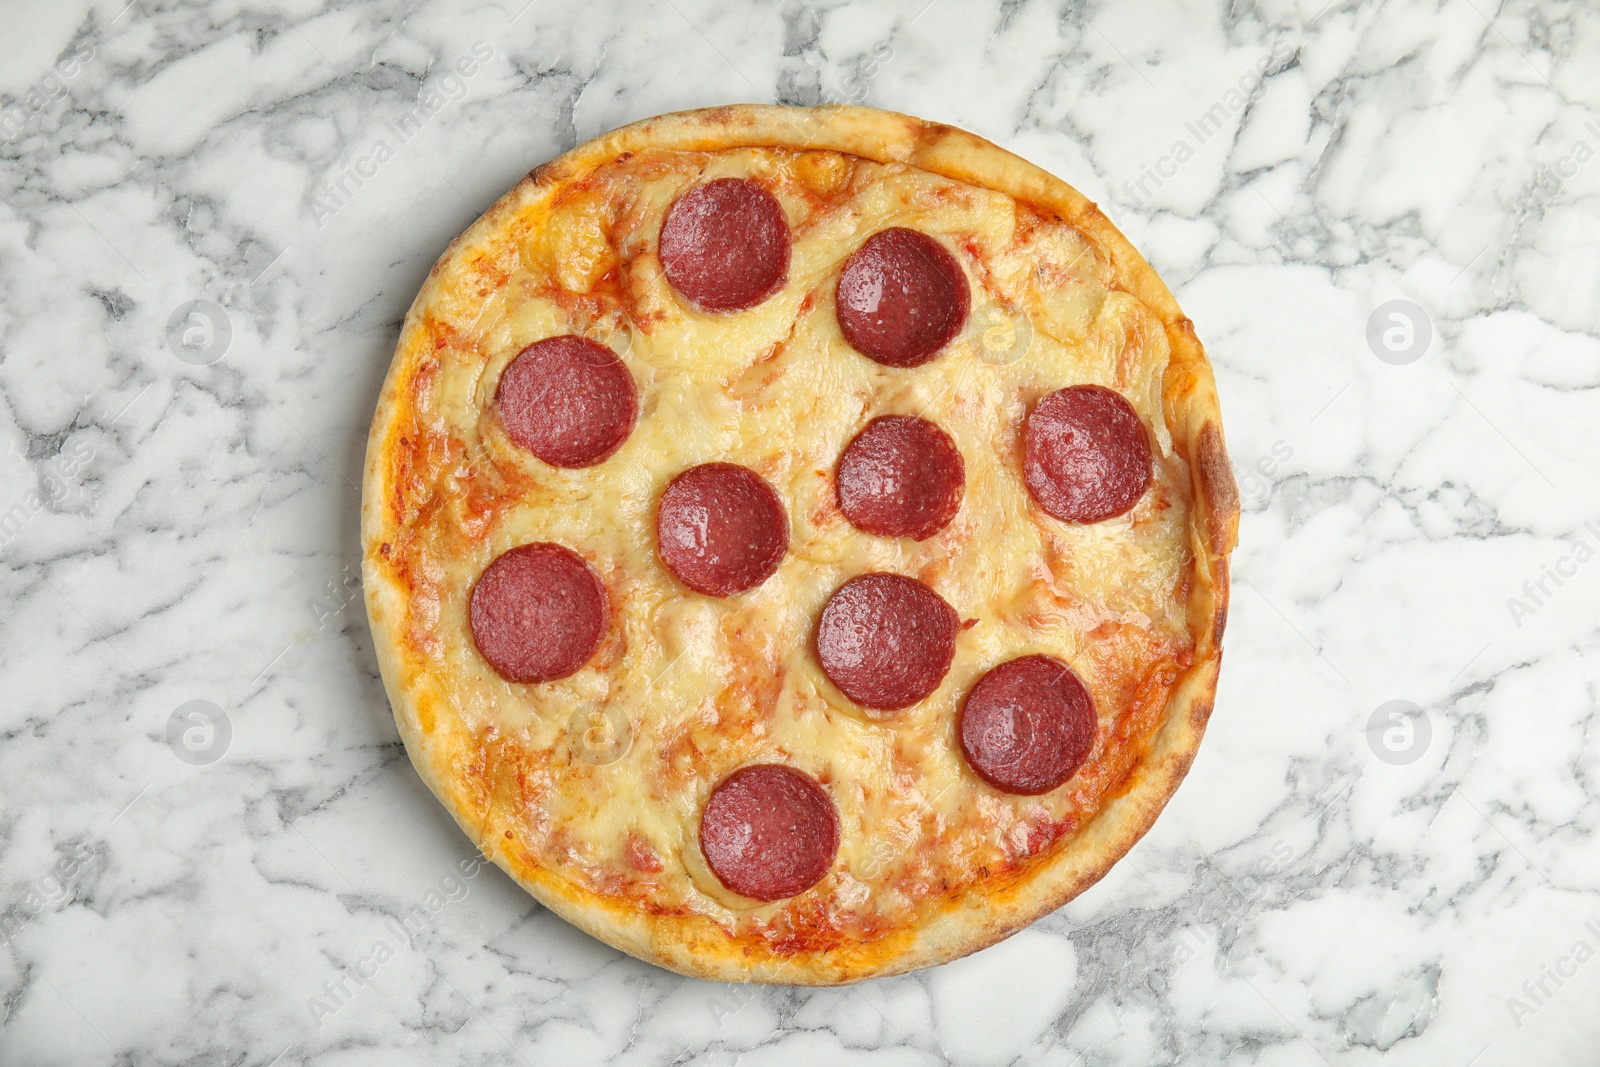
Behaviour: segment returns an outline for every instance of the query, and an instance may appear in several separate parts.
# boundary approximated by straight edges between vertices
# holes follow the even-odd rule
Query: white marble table
[[[1595,844],[1600,554],[1600,12],[1561,2],[1081,4],[1043,0],[741,5],[500,0],[8,1],[0,66],[0,597],[0,1064],[63,1064],[989,1064],[1595,1064],[1599,1055],[1600,848]],[[967,127],[1041,163],[1100,201],[1171,283],[1215,360],[1245,505],[1224,677],[1209,735],[1189,778],[1151,834],[1099,886],[1011,941],[936,971],[832,992],[733,987],[684,980],[616,953],[551,917],[473,852],[408,766],[379,685],[358,589],[357,500],[365,428],[405,308],[445,242],[532,166],[608,128],[658,112],[733,101],[868,102]]]

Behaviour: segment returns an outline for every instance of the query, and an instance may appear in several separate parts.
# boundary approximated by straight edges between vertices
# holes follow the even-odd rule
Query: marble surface
[[[1600,967],[1600,848],[1596,848],[1600,398],[1600,11],[1559,0],[1093,4],[1046,0],[637,5],[566,0],[7,0],[0,82],[0,732],[0,1061],[8,1065],[605,1063],[1164,1064],[1594,1064]],[[1214,358],[1245,505],[1223,681],[1209,735],[1189,778],[1152,832],[1099,886],[1010,941],[935,971],[831,992],[735,987],[685,980],[612,952],[543,911],[473,851],[413,774],[388,715],[359,598],[356,504],[365,427],[405,309],[444,244],[533,165],[615,125],[673,109],[742,101],[864,101],[967,127],[1038,162],[1099,200],[1169,281]]]

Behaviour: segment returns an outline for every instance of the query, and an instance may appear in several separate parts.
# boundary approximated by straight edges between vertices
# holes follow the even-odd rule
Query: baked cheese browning
[[[516,813],[506,827],[529,865],[654,914],[697,914],[790,951],[889,935],[1041,860],[1114,796],[1140,759],[1193,648],[1188,626],[1191,502],[1187,458],[1177,454],[1162,401],[1169,346],[1159,317],[1114,285],[1109,255],[1077,229],[1004,195],[901,165],[788,149],[732,149],[711,153],[644,151],[599,168],[508,227],[429,308],[428,328],[410,340],[412,376],[391,462],[393,542],[383,559],[410,591],[406,637],[438,694],[432,713],[459,717],[481,748],[467,763],[488,811]],[[505,551],[536,542],[575,548],[600,577],[609,598],[610,626],[586,667],[535,687],[506,683],[473,648],[467,605],[474,582]],[[923,582],[960,620],[948,673],[930,696],[880,719],[832,686],[813,652],[812,635],[827,599],[850,579],[877,571]],[[962,700],[991,669],[1026,656],[1049,656],[1071,667],[1094,702],[1094,732],[1088,755],[1064,786],[1037,796],[1009,795],[983,782],[964,761],[955,729]],[[838,856],[814,888],[764,904],[733,892],[708,867],[696,837],[713,787],[743,767],[788,766],[818,783],[838,812]],[[1052,392],[1089,384],[1122,395],[1150,434],[1151,486],[1126,512],[1094,525],[1066,525],[1037,506],[1022,476],[1027,415]],[[530,344],[556,336],[583,337],[614,352],[637,386],[638,414],[626,439],[592,467],[559,469],[516,444],[493,405],[505,369]],[[656,556],[658,504],[672,479],[703,464],[737,464],[771,486],[788,518],[788,551],[760,584],[725,601],[686,592]],[[975,309],[921,366],[893,366],[865,357],[843,332],[837,285],[847,259],[874,236],[900,228],[927,236],[957,265]],[[726,178],[758,184],[782,209],[791,237],[785,283],[745,309],[703,311],[676,289],[657,245],[666,213],[688,192]],[[850,441],[881,416],[916,416],[942,429],[963,461],[964,504],[926,540],[863,534],[841,513],[835,471]],[[616,758],[595,759],[582,728],[597,711],[620,722],[630,741]],[[997,320],[1026,343],[998,359],[992,336]]]

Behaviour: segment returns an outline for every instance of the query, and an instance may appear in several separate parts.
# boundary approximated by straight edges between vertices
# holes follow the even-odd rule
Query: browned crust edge
[[[1062,180],[971,133],[899,114],[855,106],[800,108],[766,105],[739,105],[663,115],[615,130],[537,168],[448,246],[410,308],[376,411],[368,441],[362,502],[363,579],[376,653],[402,738],[420,776],[483,852],[550,910],[616,948],[692,977],[802,985],[843,984],[942,963],[991,945],[1066,903],[1102,877],[1152,825],[1190,766],[1213,705],[1228,598],[1227,557],[1238,535],[1238,493],[1228,461],[1212,371],[1190,323],[1156,273],[1095,205]],[[763,944],[733,940],[705,916],[654,916],[591,892],[528,860],[505,835],[511,820],[482,809],[457,772],[477,744],[447,707],[421,664],[406,655],[402,641],[407,592],[378,551],[393,532],[389,459],[405,416],[423,315],[439,290],[442,268],[482,248],[507,221],[620,154],[650,148],[710,151],[749,146],[829,149],[884,163],[899,162],[956,180],[1001,191],[1073,223],[1108,251],[1120,285],[1162,318],[1173,353],[1164,386],[1166,417],[1175,445],[1190,464],[1194,494],[1190,618],[1196,658],[1173,688],[1164,723],[1126,786],[1047,863],[996,893],[952,904],[918,928],[873,944],[779,956]]]

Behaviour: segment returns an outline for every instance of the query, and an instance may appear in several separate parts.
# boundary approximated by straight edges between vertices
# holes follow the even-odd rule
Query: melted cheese
[[[712,916],[727,925],[782,926],[790,901],[758,906],[721,889],[697,849],[698,815],[713,784],[742,765],[772,760],[801,768],[826,785],[840,813],[841,847],[834,871],[815,891],[835,927],[865,930],[908,923],[932,899],[971,890],[1070,833],[1124,780],[1160,715],[1177,668],[1187,662],[1189,478],[1162,419],[1167,342],[1159,319],[1127,293],[1110,288],[1107,256],[1075,230],[1002,195],[910,169],[826,153],[752,149],[706,154],[644,152],[601,169],[507,231],[488,256],[466,264],[427,311],[436,369],[418,378],[404,489],[405,559],[415,585],[410,638],[450,705],[489,746],[516,752],[526,770],[511,801],[523,848],[591,889]],[[467,622],[468,596],[481,570],[502,551],[532,541],[557,541],[588,557],[607,583],[614,611],[610,634],[592,663],[567,680],[530,687],[503,682],[476,653]],[[813,655],[813,625],[829,594],[850,576],[877,569],[915,576],[934,588],[965,620],[950,673],[934,696],[889,717],[866,714],[831,687]],[[1035,651],[1070,662],[1094,694],[1102,724],[1091,759],[1069,784],[1044,797],[1007,797],[985,786],[965,767],[953,734],[961,698],[988,668]],[[1130,515],[1088,527],[1061,525],[1034,506],[1020,477],[1022,419],[1041,395],[1078,382],[1112,386],[1132,401],[1156,441],[1155,483]],[[571,331],[611,344],[636,378],[642,405],[637,427],[619,451],[594,469],[547,468],[507,440],[492,404],[499,373],[526,344]],[[953,252],[973,285],[973,313],[962,336],[929,365],[905,371],[879,366],[848,347],[835,321],[833,287],[844,259],[872,233],[899,224],[930,234]],[[788,284],[751,311],[712,315],[689,308],[666,283],[655,248],[664,211],[690,184],[722,176],[756,177],[780,199],[795,236]],[[685,468],[714,460],[747,465],[775,486],[791,517],[791,551],[773,576],[754,592],[720,601],[677,584],[655,555],[654,507],[666,482]],[[966,461],[965,501],[952,524],[924,543],[864,535],[845,522],[836,505],[831,475],[845,444],[875,415],[917,413],[947,429]],[[643,872],[631,858],[654,851],[665,869]]]

